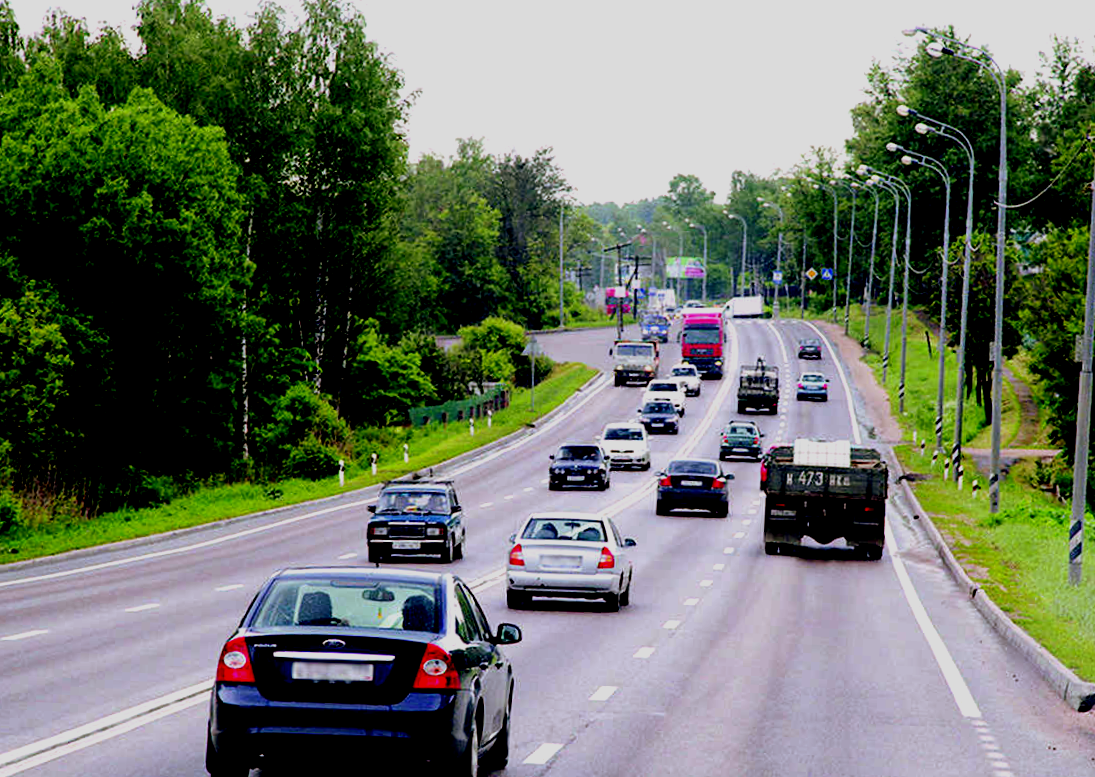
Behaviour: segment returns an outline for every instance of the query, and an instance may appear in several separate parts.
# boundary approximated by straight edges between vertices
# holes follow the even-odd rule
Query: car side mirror
[[[613,355],[613,351],[614,349],[610,347],[609,351],[608,352],[611,357]]]
[[[512,544],[513,543],[515,543],[516,539],[516,534],[514,533],[509,536],[508,542]]]
[[[637,547],[637,542],[632,538],[625,538],[624,543],[624,547]]]
[[[377,505],[373,504],[367,507],[367,509],[370,513],[374,513],[375,514],[377,510]]]
[[[729,481],[730,480],[734,480],[736,476],[732,473],[724,473],[723,476],[724,479]]]
[[[555,455],[554,454],[550,454],[548,458],[550,459],[548,460],[553,460],[555,459]]]
[[[766,436],[765,433],[762,432],[758,435],[762,438]]]
[[[514,624],[508,623],[499,623],[497,633],[493,641],[497,645],[514,644],[522,640],[522,635],[520,627]]]

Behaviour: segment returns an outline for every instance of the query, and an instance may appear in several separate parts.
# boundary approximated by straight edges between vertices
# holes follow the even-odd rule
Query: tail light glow
[[[664,476],[659,481],[659,485],[663,487],[671,487],[672,484],[669,476]]]
[[[255,683],[255,678],[249,654],[249,650],[243,637],[239,636],[229,640],[223,648],[217,665],[216,682]]]
[[[523,554],[523,550],[520,544],[516,544],[512,549],[509,556],[509,564],[513,566],[524,566],[525,564]]]
[[[451,655],[433,643],[426,644],[422,661],[413,685],[415,690],[458,690],[460,686],[460,678],[453,664]]]
[[[715,478],[712,480],[711,487],[713,489],[721,489],[726,485],[726,481],[720,478]]]
[[[610,569],[614,568],[615,564],[614,556],[607,547],[603,547],[601,553],[597,569]]]

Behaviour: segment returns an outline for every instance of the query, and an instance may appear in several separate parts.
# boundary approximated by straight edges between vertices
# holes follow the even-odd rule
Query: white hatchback
[[[642,397],[641,404],[645,404],[654,401],[667,401],[672,403],[679,416],[685,416],[685,399],[686,395],[683,386],[677,379],[654,379],[648,385]]]
[[[643,424],[636,422],[614,422],[606,425],[597,439],[609,460],[611,466],[615,468],[634,467],[644,470],[651,469],[651,456],[647,432]]]
[[[682,385],[687,396],[699,396],[701,392],[702,386],[701,382],[702,378],[698,370],[693,364],[686,362],[680,362],[671,369],[670,376],[676,381]]]

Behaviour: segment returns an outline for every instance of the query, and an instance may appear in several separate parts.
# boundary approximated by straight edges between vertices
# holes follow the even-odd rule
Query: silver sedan
[[[523,608],[529,605],[533,596],[596,599],[605,599],[608,610],[614,612],[629,604],[633,570],[628,550],[636,545],[634,539],[622,537],[616,525],[606,516],[594,513],[566,512],[533,513],[523,523],[518,532],[510,537],[511,547],[507,567],[507,603],[510,608]]]

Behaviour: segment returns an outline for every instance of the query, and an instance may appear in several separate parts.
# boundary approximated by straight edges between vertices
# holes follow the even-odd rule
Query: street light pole
[[[704,237],[703,260],[703,267],[704,275],[702,279],[702,300],[705,306],[707,302],[706,290],[707,280],[708,256],[708,243],[707,230],[704,225],[693,222],[689,222],[689,227],[701,229]]]
[[[879,211],[879,193],[874,189],[872,181],[867,181],[867,189],[873,195],[875,204],[871,243],[871,249],[867,281],[864,298],[865,327],[862,345],[863,349],[869,349],[870,341],[870,331],[871,309],[875,260]]]
[[[975,165],[975,158],[972,144],[963,132],[952,126],[919,113],[905,105],[899,105],[896,112],[903,117],[913,116],[922,119],[914,128],[922,135],[930,131],[959,143],[966,153],[969,171],[966,209],[962,296],[961,300],[959,342],[957,351],[955,425],[954,437],[950,456],[954,479],[961,491],[963,480],[962,449],[964,404],[965,358],[970,278],[973,219],[973,196]]]
[[[899,226],[900,200],[900,194],[897,189],[878,175],[873,175],[871,180],[877,185],[889,192],[894,197],[895,211],[893,222],[893,229],[888,289],[885,338],[882,358],[883,384],[887,382],[888,365],[891,346],[892,314],[896,268],[897,246]],[[860,175],[863,175],[870,169],[863,165],[858,171]]]
[[[849,332],[850,310],[850,293],[853,258],[854,236],[856,204],[856,199],[858,184],[833,179],[830,183],[835,187],[838,183],[848,186],[852,192],[852,207],[850,229],[849,234],[848,265],[846,287],[846,297],[844,315],[844,332],[847,337]],[[835,308],[835,295],[834,297],[834,310]],[[835,289],[835,277],[834,279],[834,291]]]
[[[564,259],[564,223],[565,203],[560,203],[559,230],[559,326],[561,330],[565,324],[564,309],[564,269],[563,265]]]
[[[739,278],[739,282],[737,288],[739,295],[741,291],[741,284],[745,274],[747,250],[747,238],[748,234],[747,223],[742,216],[723,210],[723,213],[730,218],[740,220],[743,230],[741,256],[741,270]]]
[[[996,282],[994,310],[992,439],[991,470],[989,481],[989,505],[991,514],[999,512],[1001,466],[1000,455],[1002,412],[1003,357],[1002,352],[1003,326],[1003,305],[1005,274],[1006,220],[1007,200],[1007,85],[1003,71],[987,51],[922,27],[904,31],[908,35],[923,33],[935,39],[926,46],[927,53],[935,59],[945,54],[974,64],[990,74],[998,87],[1000,99],[999,159],[998,166],[996,273]],[[944,40],[956,49],[939,42]],[[973,56],[962,52],[976,52]]]
[[[780,218],[780,230],[778,234],[777,247],[777,259],[776,272],[781,278],[782,274],[781,269],[781,265],[783,238],[784,214],[783,210],[778,204],[766,201],[762,198],[758,197],[758,201],[762,203],[762,207],[775,208],[779,214]],[[779,286],[782,282],[782,278],[775,286],[775,292],[773,304],[773,318],[780,318],[779,297]]]

